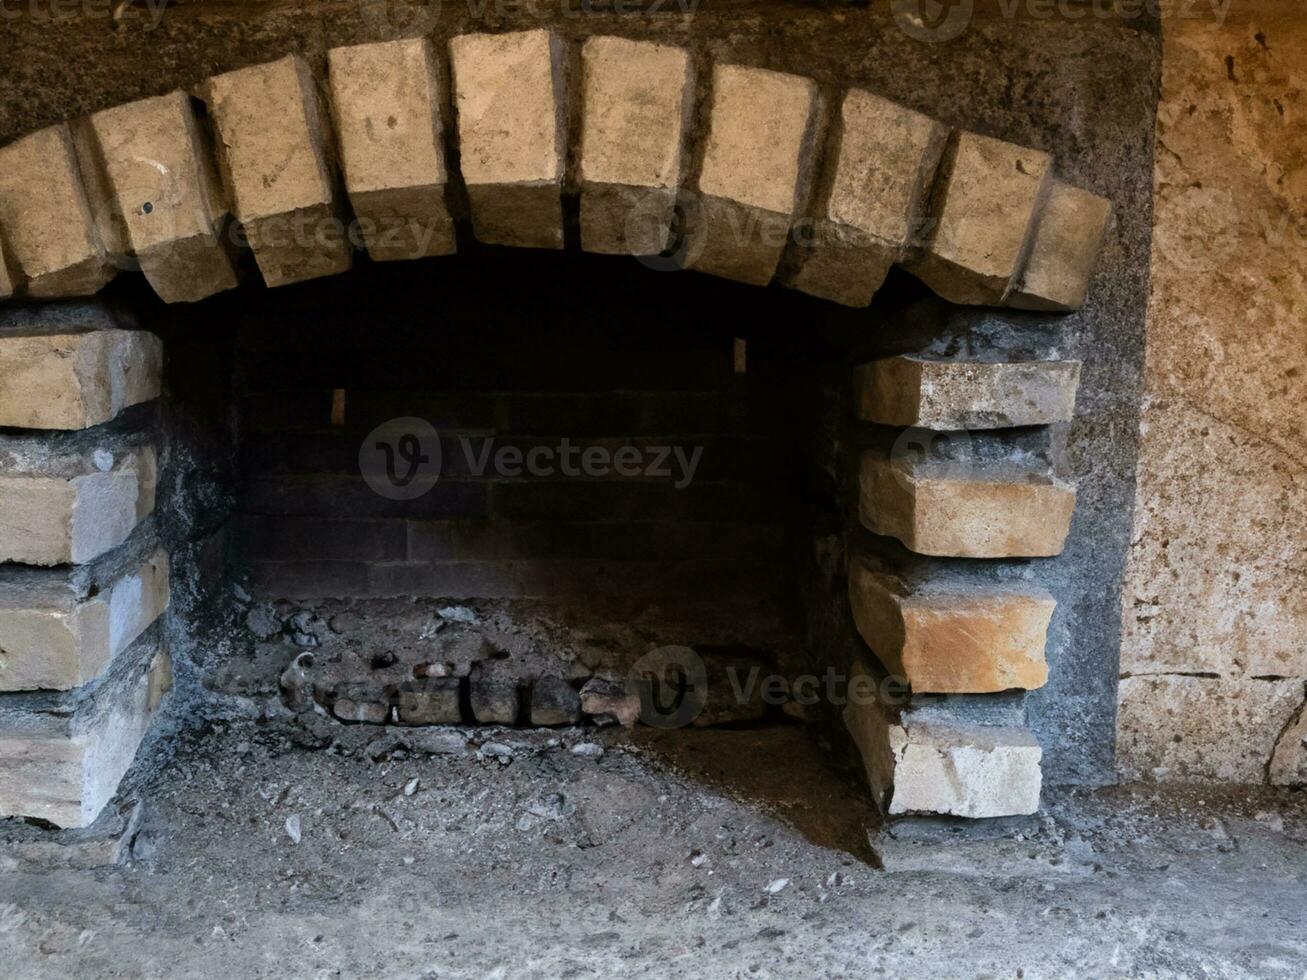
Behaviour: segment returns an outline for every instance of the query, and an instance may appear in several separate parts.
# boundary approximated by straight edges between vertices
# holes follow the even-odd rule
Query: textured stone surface
[[[1060,181],[1054,181],[1039,217],[1032,247],[1019,283],[1008,298],[1008,305],[1019,308],[1046,311],[1066,311],[1076,309],[1083,304],[1111,216],[1111,203],[1106,199]]]
[[[1268,771],[1269,781],[1274,785],[1297,786],[1307,785],[1307,696],[1296,714],[1284,728],[1274,749]]]
[[[545,676],[538,679],[532,686],[530,704],[530,721],[533,726],[575,725],[580,719],[581,711],[579,694],[564,678],[553,676]]]
[[[196,117],[191,98],[181,91],[108,109],[92,116],[90,122],[116,206],[138,264],[153,288],[166,302],[192,302],[238,285],[233,262],[223,235],[227,208],[212,161],[212,150]]]
[[[154,509],[157,460],[153,447],[141,447],[115,452],[103,449],[42,459],[32,465],[0,444],[0,560],[42,565],[87,562],[125,541],[135,526]]]
[[[171,686],[171,667],[168,652],[153,634],[138,641],[95,687],[64,695],[7,695],[0,698],[0,816],[11,815],[47,820],[61,827],[85,827],[91,824],[114,793],[127,770],[159,704]]]
[[[873,697],[852,697],[844,709],[844,722],[860,752],[875,800],[888,815],[929,814],[979,818],[1032,814],[1038,810],[1042,779],[1040,746],[1029,732],[1021,727],[966,725],[915,719],[912,712],[899,712]],[[855,675],[867,676],[865,668],[855,668]]]
[[[169,601],[169,564],[166,554],[158,550],[140,565],[121,574],[93,595],[79,595],[62,571],[51,570],[41,575],[7,580],[0,594],[0,691],[68,690],[93,680],[167,608]]]
[[[691,217],[688,265],[693,269],[763,286],[771,280],[785,247],[791,224],[809,180],[819,96],[816,84],[809,78],[735,65],[719,65],[714,68],[706,147],[696,181],[700,199]]]
[[[987,429],[1068,422],[1072,419],[1080,373],[1078,361],[978,362],[946,361],[910,356],[881,359],[858,367],[855,376],[857,418],[888,425],[947,430]]]
[[[933,226],[925,251],[909,268],[941,296],[954,303],[995,305],[1003,302],[1033,238],[1034,223],[1051,181],[1049,154],[965,131],[954,138],[942,161],[936,194],[931,206]]]
[[[162,346],[158,338],[146,332],[110,329],[74,333],[0,337],[0,426],[66,430],[84,428],[110,420],[126,407],[156,398],[160,394]]]
[[[468,192],[476,238],[486,243],[560,249],[563,245],[561,194],[567,141],[562,42],[546,29],[497,35],[471,34],[453,38],[449,44],[460,153],[460,167]]]
[[[1277,741],[1304,702],[1306,686],[1302,680],[1273,680],[1176,675],[1140,675],[1121,678],[1119,692],[1118,747],[1121,772],[1124,777],[1179,782],[1208,780],[1264,782]]]
[[[1221,27],[1178,21],[1167,29],[1157,135],[1155,238],[1152,257],[1146,385],[1134,534],[1127,566],[1121,668],[1124,674],[1199,673],[1218,675],[1215,680],[1122,680],[1119,762],[1123,772],[1140,773],[1172,763],[1193,778],[1263,779],[1267,762],[1277,774],[1289,771],[1290,742],[1270,756],[1293,703],[1292,683],[1307,680],[1307,380],[1302,324],[1307,318],[1307,268],[1301,215],[1307,212],[1307,152],[1299,135],[1307,66],[1292,54],[1307,45],[1307,27],[1293,13],[1277,18],[1268,14]],[[1176,689],[1214,690],[1211,718],[1177,719]],[[1183,720],[1185,741],[1177,747],[1167,743]],[[1282,697],[1273,684],[1258,677],[1286,678]]]
[[[117,273],[107,258],[81,178],[81,171],[69,126],[62,124],[38,131],[0,149],[0,222],[9,251],[25,282],[25,292],[32,297],[77,296],[94,294]]]
[[[8,249],[4,242],[4,229],[0,225],[0,303],[11,298],[16,294],[19,281],[18,276],[12,265],[12,261],[8,253]]]
[[[418,725],[447,724],[459,724],[462,720],[460,708],[460,681],[455,677],[427,677],[406,682],[400,686],[396,704],[397,716],[400,723]]]
[[[693,99],[693,74],[688,53],[684,49],[611,37],[591,37],[582,46],[582,123],[579,143],[581,245],[586,251],[620,254],[658,254],[667,246],[677,191],[683,177],[685,141]]]
[[[1017,688],[1028,689],[1041,687],[1047,679],[1045,644],[1049,624],[1056,602],[1045,590],[1030,585],[983,586],[955,581],[929,582],[912,585],[857,558],[850,562],[849,581],[850,604],[860,634],[888,671],[922,693],[989,693]]]
[[[916,464],[906,460],[890,461],[870,452],[863,456],[860,479],[860,514],[863,525],[874,532],[898,538],[907,548],[920,554],[979,558],[1052,556],[1061,553],[1069,528],[1076,497],[1075,489],[1044,471],[1005,466],[938,463]]]
[[[519,713],[519,701],[517,685],[514,680],[498,676],[482,664],[477,664],[472,670],[469,679],[470,704],[474,719],[480,724],[515,724]]]
[[[205,97],[218,135],[219,160],[236,216],[243,224],[264,280],[270,286],[279,286],[349,270],[353,256],[333,198],[333,179],[316,81],[302,58],[293,54],[280,60],[219,75],[209,80]]]
[[[418,38],[391,42],[336,48],[328,53],[331,102],[342,168],[350,203],[370,256],[380,262],[454,253],[456,247],[453,224],[446,202],[447,171],[445,166],[440,108],[442,98],[435,57],[429,40]]]
[[[835,125],[812,211],[814,223],[803,230],[807,240],[797,249],[786,283],[808,293],[848,305],[865,306],[914,237],[947,137],[947,128],[928,117],[865,91],[853,90],[845,96]]]

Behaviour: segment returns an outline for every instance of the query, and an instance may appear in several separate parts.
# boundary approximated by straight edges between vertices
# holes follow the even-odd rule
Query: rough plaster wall
[[[1119,709],[1118,763],[1126,777],[1307,782],[1304,706],[1307,672],[1307,23],[1256,14],[1214,25],[1208,20],[1169,20],[1164,24],[1163,89],[1158,115],[1154,244],[1135,531],[1127,570]]]

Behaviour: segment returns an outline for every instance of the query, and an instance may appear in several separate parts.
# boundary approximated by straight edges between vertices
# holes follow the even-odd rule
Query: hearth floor
[[[800,725],[665,732],[588,727],[551,730],[381,727],[291,716],[271,700],[195,691],[173,701],[172,715],[150,736],[114,807],[132,815],[121,865],[77,871],[39,829],[9,821],[0,837],[0,949],[6,977],[850,977],[1302,976],[1307,967],[1307,794],[1253,788],[1156,790],[1139,786],[1046,795],[1045,811],[1020,829],[1021,839],[971,840],[917,828],[908,840],[877,831],[856,770],[835,766],[818,730]]]

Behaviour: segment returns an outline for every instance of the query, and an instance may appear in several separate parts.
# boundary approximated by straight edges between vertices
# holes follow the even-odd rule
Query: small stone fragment
[[[580,706],[584,713],[595,718],[610,716],[624,727],[633,727],[640,717],[641,703],[638,691],[628,691],[623,682],[611,676],[596,675],[585,682],[580,691]]]
[[[530,713],[531,724],[537,726],[574,725],[580,720],[580,701],[578,693],[565,679],[552,676],[546,676],[538,679],[532,687]]]
[[[405,784],[403,791],[404,796],[411,797],[416,793],[420,785],[420,780],[418,777],[414,777]]]
[[[602,757],[605,753],[605,749],[601,744],[590,742],[575,744],[571,749],[571,754],[579,757],[597,759]]]
[[[1056,180],[1040,215],[1033,245],[1019,284],[1008,299],[1008,306],[1041,311],[1067,311],[1077,309],[1084,303],[1092,273],[1112,214],[1111,201]]]
[[[786,878],[779,878],[771,881],[765,886],[764,890],[767,894],[772,895],[778,894],[786,888],[789,884],[790,880]]]
[[[297,815],[292,815],[285,821],[284,828],[293,845],[297,845],[301,842],[302,836],[301,818]]]

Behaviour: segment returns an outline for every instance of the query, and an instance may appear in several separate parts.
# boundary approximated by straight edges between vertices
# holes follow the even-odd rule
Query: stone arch
[[[297,55],[215,76],[196,89],[144,99],[39,131],[0,150],[0,299],[31,301],[92,295],[125,268],[137,268],[166,302],[196,302],[239,284],[233,248],[247,245],[266,284],[273,287],[347,271],[356,246],[380,262],[452,254],[460,221],[483,243],[555,250],[567,245],[566,201],[576,200],[582,250],[649,257],[671,252],[684,268],[756,285],[781,284],[829,301],[865,307],[894,265],[903,266],[949,302],[1046,311],[1072,310],[1082,304],[1111,213],[1108,201],[1056,179],[1048,154],[975,133],[957,131],[863,90],[825,92],[812,79],[737,64],[715,64],[697,79],[687,52],[665,45],[596,35],[571,58],[558,35],[535,31],[455,36],[442,56],[423,37],[333,49],[322,80]],[[98,493],[93,461],[37,474],[44,486],[0,487],[0,507],[40,512],[47,537],[0,553],[0,560],[74,566],[70,586],[41,607],[56,620],[66,658],[0,679],[0,690],[74,687],[93,682],[166,605],[168,556],[155,551],[113,571],[114,580],[82,587],[75,568],[120,545],[153,504],[141,491],[153,462],[148,447],[129,447],[102,476],[119,491]],[[1041,686],[1047,674],[1043,647],[1055,601],[1036,583],[999,579],[987,587],[939,576],[914,564],[855,556],[847,570],[853,619],[879,661],[917,693],[978,694]],[[1069,530],[1075,490],[1042,469],[938,467],[868,454],[860,472],[862,523],[918,555],[992,559],[1057,555]],[[879,799],[888,810],[983,817],[1032,812],[1038,803],[1040,747],[1020,726],[954,727],[874,697],[845,711]],[[975,363],[898,356],[863,366],[856,377],[857,418],[912,433],[1053,425],[1071,420],[1079,366],[1071,362]],[[90,428],[159,393],[157,340],[149,335],[111,330],[0,339],[0,425],[64,431]],[[131,753],[80,777],[87,793],[33,815],[67,823],[92,820]],[[145,598],[111,628],[83,628],[120,586]],[[157,702],[158,658],[149,661],[148,706]]]

